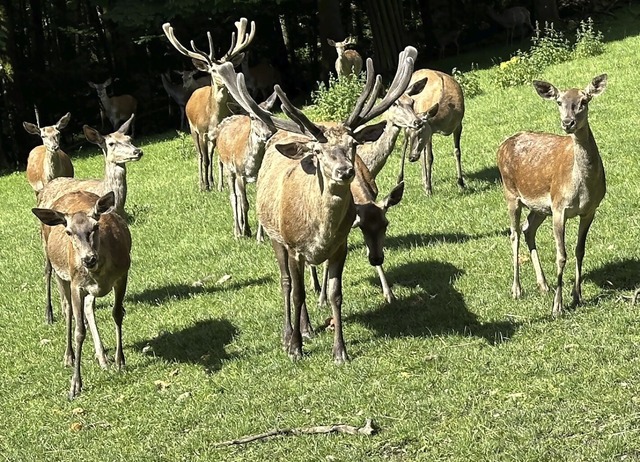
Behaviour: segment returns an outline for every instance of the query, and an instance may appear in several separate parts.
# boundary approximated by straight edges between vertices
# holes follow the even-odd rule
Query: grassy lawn
[[[270,245],[234,239],[227,192],[200,193],[197,189],[197,167],[189,137],[183,141],[173,133],[137,140],[146,153],[140,162],[128,165],[130,227],[134,241],[124,324],[126,371],[101,370],[93,357],[92,339],[85,340],[83,393],[71,403],[66,398],[71,371],[62,367],[65,331],[55,291],[55,325],[43,324],[42,252],[32,192],[22,172],[0,177],[0,371],[0,460],[191,460],[427,460],[640,460],[640,358],[640,313],[626,299],[640,283],[640,214],[637,197],[640,186],[638,118],[640,76],[636,70],[640,37],[608,42],[603,55],[547,68],[544,78],[560,88],[585,87],[595,75],[605,72],[610,76],[606,92],[591,103],[590,120],[605,165],[608,190],[589,235],[584,266],[583,304],[555,321],[551,316],[552,295],[539,295],[525,246],[521,245],[523,299],[511,299],[511,251],[507,233],[508,218],[495,161],[496,148],[505,137],[522,129],[561,133],[556,105],[539,98],[531,86],[506,89],[491,88],[488,70],[479,71],[484,93],[468,101],[462,142],[463,170],[469,187],[462,194],[457,190],[451,138],[435,137],[434,197],[423,196],[418,165],[408,165],[405,198],[391,210],[385,267],[398,301],[385,304],[375,272],[367,261],[360,232],[352,232],[344,279],[344,332],[351,363],[335,367],[331,357],[332,333],[322,331],[305,345],[305,359],[292,364],[281,348],[282,307],[277,265]],[[215,448],[213,443],[273,429],[341,423],[361,426],[372,417],[381,430],[376,436],[303,436],[277,438],[238,447]],[[549,282],[555,281],[555,249],[549,219],[538,232],[538,247]],[[103,158],[87,149],[71,154],[79,179],[102,175]],[[110,295],[98,301],[98,323],[110,357],[115,347]],[[571,220],[567,228],[568,260],[565,275],[565,301],[569,303],[578,220]],[[378,178],[381,195],[387,195],[397,174],[400,156],[394,155]],[[306,284],[313,325],[320,326],[330,313],[316,308],[316,297]],[[255,204],[255,187],[250,186],[250,203]]]

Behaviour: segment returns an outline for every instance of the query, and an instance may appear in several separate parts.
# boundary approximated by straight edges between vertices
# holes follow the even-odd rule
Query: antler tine
[[[197,51],[191,40],[191,44],[194,49],[193,51],[189,50],[180,43],[175,36],[173,27],[168,23],[163,23],[162,29],[172,45],[182,54],[196,60],[203,61],[210,63],[210,60],[207,60],[208,56],[202,52]]]
[[[373,62],[371,58],[367,58],[366,63],[366,84],[351,113],[344,123],[346,126],[350,127],[355,128],[355,126],[351,127],[360,113],[374,85],[374,71]]]
[[[320,128],[308,119],[306,115],[299,109],[292,104],[286,95],[282,90],[278,84],[273,87],[282,103],[283,110],[287,110],[293,120],[298,122],[304,127],[306,132],[310,135],[317,141],[322,143],[328,141]]]
[[[237,57],[243,50],[247,48],[252,41],[255,35],[255,22],[251,20],[251,28],[249,34],[246,33],[247,24],[248,20],[244,17],[234,23],[238,33],[232,33],[232,42],[230,48],[221,60],[221,62],[230,61],[235,57]]]
[[[210,31],[207,31],[207,35],[209,46],[210,52],[208,56],[212,62],[214,59],[214,49],[212,36]]]
[[[36,125],[40,128],[40,121],[39,112],[37,107],[34,103],[34,109],[36,121]]]
[[[371,94],[368,99],[366,104],[359,113],[360,115],[369,113],[374,105],[380,92],[382,89],[382,77],[377,74],[374,88],[371,92]]]

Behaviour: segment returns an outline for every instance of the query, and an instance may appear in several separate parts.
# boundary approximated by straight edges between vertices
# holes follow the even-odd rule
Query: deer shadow
[[[472,235],[458,232],[446,233],[435,233],[429,234],[415,233],[411,233],[400,235],[388,236],[385,240],[384,245],[385,249],[409,249],[415,247],[431,246],[443,244],[458,244],[467,242],[471,240],[475,240],[492,237],[500,236],[504,234],[504,230],[498,230]]]
[[[501,177],[499,170],[497,166],[490,166],[477,171],[466,174],[466,177],[471,180],[475,180],[484,182],[488,183],[492,186],[499,184]]]
[[[394,287],[403,286],[419,290],[408,298],[398,299],[389,304],[381,304],[373,310],[354,314],[348,318],[354,320],[375,331],[378,337],[397,337],[455,335],[473,336],[485,339],[488,343],[493,345],[509,340],[518,328],[517,323],[507,321],[497,322],[480,322],[476,315],[468,310],[463,297],[453,286],[454,281],[463,275],[463,271],[448,263],[435,261],[409,263],[390,270],[387,274],[390,281],[395,281]],[[372,284],[378,282],[371,278]]]
[[[262,285],[272,281],[272,278],[266,277],[261,277],[248,280],[238,280],[222,285],[204,285],[190,285],[181,283],[177,284],[169,284],[164,286],[147,288],[141,292],[126,296],[128,301],[135,302],[147,303],[158,306],[169,300],[181,300],[189,298],[199,294],[207,294],[230,290],[239,290],[248,286],[255,285]]]
[[[223,361],[233,358],[225,350],[226,346],[231,343],[238,334],[238,330],[232,323],[225,319],[208,319],[197,321],[194,325],[175,332],[165,332],[154,338],[134,343],[134,348],[140,351],[150,346],[154,355],[167,361],[202,365],[208,373],[221,370]]]
[[[590,271],[584,275],[584,279],[592,281],[600,287],[606,289],[621,291],[634,290],[640,286],[640,260],[632,258],[611,262],[594,270]]]

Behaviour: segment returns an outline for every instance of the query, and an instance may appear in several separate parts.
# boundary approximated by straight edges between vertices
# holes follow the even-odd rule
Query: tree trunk
[[[541,28],[545,22],[550,23],[554,23],[557,29],[561,25],[558,10],[557,4],[556,0],[534,0],[534,8],[535,20],[539,21]]]
[[[337,41],[341,41],[346,38],[342,22],[339,0],[318,0],[319,33],[321,50],[322,74],[322,80],[326,80],[327,73],[334,68],[334,64],[337,56],[334,48],[328,44],[327,39],[331,39]]]
[[[372,30],[374,49],[374,58],[377,72],[385,74],[395,72],[397,65],[398,55],[404,47],[406,42],[403,31],[404,25],[401,0],[370,0],[366,3]]]

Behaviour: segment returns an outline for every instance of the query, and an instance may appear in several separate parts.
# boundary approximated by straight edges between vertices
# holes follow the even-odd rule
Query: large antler
[[[234,23],[237,30],[237,37],[235,33],[232,34],[231,46],[225,55],[221,58],[220,62],[225,62],[229,61],[234,63],[239,62],[244,58],[243,50],[246,49],[253,39],[255,34],[255,24],[253,20],[251,23],[251,29],[249,34],[246,33],[247,19],[244,17]],[[240,39],[238,42],[235,38]]]
[[[374,70],[372,61],[369,57],[366,62],[367,70],[367,79],[364,90],[355,105],[354,109],[344,124],[354,130],[358,127],[370,121],[384,112],[404,93],[410,81],[416,57],[417,57],[417,51],[414,47],[408,46],[399,54],[398,67],[396,73],[387,93],[380,103],[375,105],[376,100],[381,89],[381,76],[377,75],[375,79],[375,86],[373,76]]]

